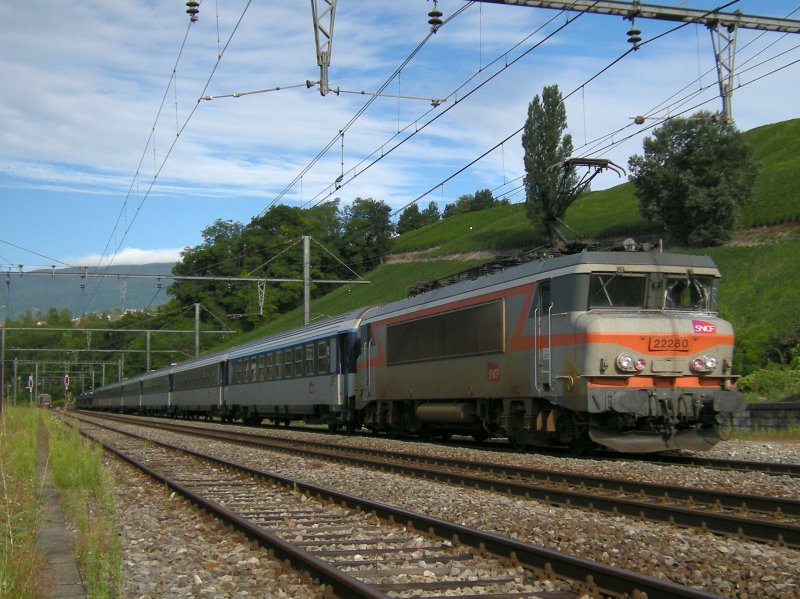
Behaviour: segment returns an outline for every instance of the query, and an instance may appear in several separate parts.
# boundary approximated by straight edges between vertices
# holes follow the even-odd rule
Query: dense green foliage
[[[544,231],[553,247],[560,247],[559,222],[570,205],[578,196],[576,168],[566,162],[573,150],[572,136],[564,133],[567,128],[566,108],[557,85],[544,87],[541,98],[537,94],[529,104],[527,117],[522,134],[522,144],[524,151],[525,182],[527,215],[531,222]]]
[[[754,155],[760,166],[760,170],[754,186],[755,201],[745,206],[742,211],[741,226],[748,227],[800,222],[800,188],[797,184],[797,174],[800,169],[800,118],[790,121],[767,125],[748,131],[745,135],[754,148]]]
[[[211,313],[222,319],[236,319],[243,330],[251,330],[268,319],[296,307],[303,297],[297,294],[303,273],[303,236],[310,236],[315,243],[310,275],[312,279],[352,279],[355,273],[368,271],[375,266],[388,251],[394,228],[390,221],[390,207],[383,202],[358,198],[341,212],[337,202],[328,202],[306,210],[278,204],[246,225],[219,220],[203,231],[203,244],[183,251],[181,262],[175,268],[175,273],[181,275],[289,279],[297,282],[277,282],[266,286],[262,308],[254,288],[225,281],[176,281],[169,290],[173,298],[167,308],[199,302]],[[325,293],[328,289],[314,285],[311,291],[312,297]],[[214,320],[203,314],[206,322]]]
[[[496,199],[490,189],[482,189],[473,194],[465,194],[460,196],[454,203],[446,205],[443,214],[443,218],[450,218],[457,215],[472,212],[477,212],[501,205],[507,205],[511,202],[505,199]]]
[[[630,176],[642,215],[648,219],[662,225],[668,234],[680,243],[697,246],[715,245],[727,240],[735,228],[740,209],[751,200],[757,169],[752,157],[752,148],[744,136],[731,124],[708,112],[700,112],[688,118],[673,118],[654,130],[654,136],[644,139],[644,156],[636,155],[629,159]]]
[[[419,228],[423,226],[437,222],[440,218],[440,214],[437,202],[431,201],[425,210],[420,211],[418,204],[414,203],[404,209],[401,213],[397,223],[397,233],[401,235]]]
[[[800,254],[800,238],[795,234],[782,239],[756,245],[709,248],[702,251],[711,256],[722,272],[723,280],[720,296],[720,310],[722,316],[732,321],[737,334],[737,372],[748,373],[765,366],[770,362],[787,365],[791,363],[793,347],[796,355],[800,355],[797,351],[797,345],[800,341],[800,315],[797,308],[800,304],[800,262],[792,257]]]

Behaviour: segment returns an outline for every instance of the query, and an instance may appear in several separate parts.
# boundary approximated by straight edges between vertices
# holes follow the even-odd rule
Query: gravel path
[[[318,461],[292,458],[284,454],[235,446],[152,430],[148,435],[291,477],[505,535],[527,542],[667,579],[729,597],[798,597],[800,552],[632,519],[546,505],[523,499]],[[124,562],[125,597],[142,599],[152,597],[312,597],[317,590],[280,571],[280,567],[261,550],[250,548],[245,539],[233,544],[229,534],[178,500],[167,496],[162,487],[129,474],[129,469],[116,464],[121,529],[126,547]],[[340,438],[342,443],[491,460],[629,478],[635,478],[800,498],[800,481],[757,473],[736,473],[623,461],[601,461],[526,454],[502,454],[377,439]],[[718,445],[710,454],[715,457],[800,463],[800,443],[729,442]],[[280,435],[301,436],[310,434],[280,430]]]

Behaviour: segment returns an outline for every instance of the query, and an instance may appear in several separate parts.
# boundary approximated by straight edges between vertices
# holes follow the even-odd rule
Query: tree
[[[437,202],[431,201],[426,209],[422,211],[422,215],[424,220],[424,224],[431,224],[441,219],[439,208]]]
[[[425,220],[416,203],[414,203],[404,209],[399,218],[397,224],[397,231],[400,235],[419,228],[425,224]]]
[[[733,124],[726,123],[717,115],[704,110],[689,118],[676,118],[668,121],[644,140],[644,156],[635,155],[629,159],[630,179],[633,183],[641,215],[663,225],[667,232],[681,243],[692,245],[715,245],[729,238],[735,226],[740,207],[752,199],[757,168],[749,143]]]
[[[455,215],[487,209],[495,206],[509,203],[507,199],[499,200],[495,199],[490,189],[483,189],[475,192],[475,194],[464,194],[459,197],[454,204],[446,204],[443,217],[448,218]]]
[[[566,111],[558,85],[544,86],[541,99],[537,94],[529,105],[527,118],[522,135],[524,154],[526,201],[526,212],[531,222],[545,232],[554,247],[562,246],[558,230],[558,223],[578,194],[575,168],[565,162],[571,155],[573,148],[571,135],[563,133],[567,128]]]
[[[394,227],[390,220],[391,208],[384,202],[371,199],[356,198],[351,205],[344,209],[342,228],[342,234],[343,244],[341,252],[345,260],[355,271],[360,273],[371,269],[380,263],[382,256],[388,252],[394,231]]]

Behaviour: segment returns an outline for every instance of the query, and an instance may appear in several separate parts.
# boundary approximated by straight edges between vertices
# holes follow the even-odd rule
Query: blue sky
[[[377,91],[427,37],[430,0],[339,0],[333,37],[330,84],[342,93],[324,96],[302,84],[319,79],[309,1],[203,0],[198,21],[190,26],[182,0],[142,0],[132,3],[85,0],[64,3],[32,0],[6,3],[0,9],[0,74],[0,269],[43,266],[125,264],[176,260],[181,249],[202,242],[201,231],[219,218],[246,222],[276,202],[303,207],[338,197],[344,205],[361,196],[383,200],[397,210],[419,198],[422,207],[435,200],[441,205],[485,187],[516,202],[525,200],[518,181],[524,173],[519,135],[488,152],[524,124],[528,102],[546,86],[556,82],[565,96],[575,156],[605,157],[626,168],[629,155],[640,153],[645,130],[632,124],[633,115],[672,115],[695,106],[714,111],[720,109],[710,34],[703,26],[691,25],[647,43],[595,78],[591,78],[629,49],[626,33],[631,23],[618,17],[585,14],[557,32],[576,13],[445,0],[438,3],[448,21],[413,57],[384,90],[395,97],[378,97],[359,115],[370,96],[347,92]],[[800,116],[800,61],[800,36],[739,30],[733,113],[740,130]],[[800,20],[800,0],[740,1],[725,10]],[[674,23],[636,20],[644,42],[676,27]],[[697,0],[662,3],[709,10],[717,3]],[[282,90],[204,101],[197,98],[275,88]],[[595,179],[595,189],[621,182],[610,172]],[[433,99],[447,99],[437,108],[430,106]]]

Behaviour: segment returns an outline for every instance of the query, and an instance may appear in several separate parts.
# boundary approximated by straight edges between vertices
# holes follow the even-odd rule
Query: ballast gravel
[[[302,599],[322,596],[318,585],[302,580],[294,570],[284,566],[264,549],[252,543],[242,534],[234,531],[209,515],[202,513],[189,502],[143,474],[113,458],[106,458],[106,465],[114,474],[117,497],[118,528],[123,547],[122,568],[122,597],[131,599],[200,598],[216,599],[269,597]]]
[[[147,436],[321,486],[329,487],[539,545],[729,597],[746,598],[766,597],[793,598],[800,595],[800,551],[713,535],[699,531],[570,508],[559,507],[500,494],[334,464],[150,429]],[[320,590],[282,567],[263,550],[251,547],[243,536],[236,542],[233,534],[187,504],[114,460],[109,460],[116,474],[120,528],[124,550],[123,565],[124,597],[143,599],[166,597],[315,597]],[[269,429],[263,434],[297,437],[351,445],[361,444],[386,450],[433,454],[579,472],[795,498],[800,497],[800,480],[754,473],[724,472],[624,460],[598,460],[555,457],[541,454],[504,453],[371,438],[321,436],[310,433]],[[771,462],[800,463],[800,443],[730,441],[721,443],[704,456]]]

